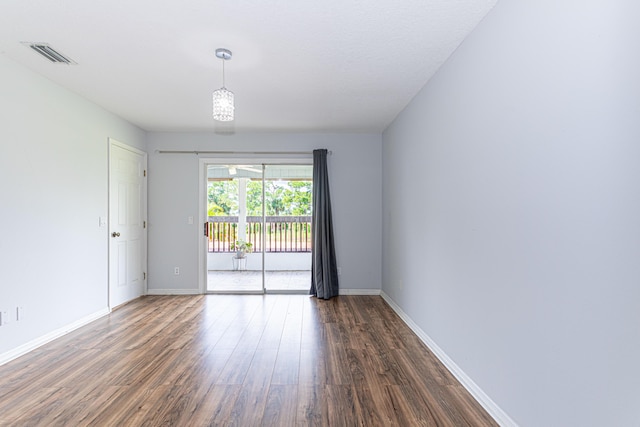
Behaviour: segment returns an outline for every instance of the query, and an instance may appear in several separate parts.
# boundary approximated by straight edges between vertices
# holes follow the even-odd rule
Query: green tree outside
[[[265,181],[265,207],[267,216],[311,216],[312,181]],[[221,216],[238,215],[238,180],[229,181],[214,181],[209,183],[208,190],[208,216]],[[247,186],[247,215],[252,216],[262,216],[262,181],[248,181]]]
[[[208,208],[208,216],[227,216],[238,215],[239,210],[238,205],[238,180],[230,180],[228,181],[219,181],[209,182],[207,190]]]

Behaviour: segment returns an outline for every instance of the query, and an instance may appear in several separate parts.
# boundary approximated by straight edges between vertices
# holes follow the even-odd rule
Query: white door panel
[[[145,292],[146,248],[146,231],[144,226],[146,213],[146,154],[110,139],[109,212],[109,242],[109,306],[114,307],[141,296]]]

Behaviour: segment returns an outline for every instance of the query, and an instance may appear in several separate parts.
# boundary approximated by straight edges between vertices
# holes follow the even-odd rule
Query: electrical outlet
[[[179,267],[175,267],[174,270],[174,275],[178,275],[180,274],[180,270]]]
[[[337,267],[337,273],[339,277],[342,273],[342,269],[341,267]]]
[[[3,326],[8,324],[9,322],[9,316],[7,311],[4,311],[0,310],[0,326]]]
[[[194,223],[194,217],[192,216],[188,216],[187,222],[189,225],[193,225]]]

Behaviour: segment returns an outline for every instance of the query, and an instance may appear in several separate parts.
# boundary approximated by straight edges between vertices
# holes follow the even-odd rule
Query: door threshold
[[[233,290],[222,290],[206,291],[205,294],[238,295],[251,295],[274,294],[299,295],[309,295],[308,291],[304,290],[270,290],[268,289],[263,292],[261,291]]]
[[[216,294],[237,295],[261,295],[265,293],[263,291],[259,291],[237,290],[216,290],[214,291],[206,291],[205,294]]]
[[[265,292],[267,294],[281,294],[302,295],[307,295],[309,294],[308,290],[297,290],[293,289],[293,290],[289,289],[289,290],[285,289],[279,290],[272,290],[266,289]]]

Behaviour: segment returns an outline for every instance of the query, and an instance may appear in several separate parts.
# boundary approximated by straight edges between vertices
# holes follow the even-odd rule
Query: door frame
[[[110,311],[115,308],[112,304],[112,296],[111,265],[113,261],[111,258],[111,252],[112,239],[110,238],[112,225],[111,219],[112,206],[113,200],[111,192],[112,176],[111,170],[112,162],[112,150],[114,146],[137,154],[142,156],[144,175],[143,185],[141,193],[142,218],[145,223],[143,227],[142,248],[142,260],[143,284],[140,296],[146,295],[148,287],[148,279],[147,275],[148,267],[148,220],[147,216],[148,210],[147,189],[147,185],[148,153],[110,137],[108,139],[108,200],[107,229],[107,239],[108,243],[107,252],[108,259],[107,272],[108,283],[107,290],[108,307]]]
[[[207,249],[208,239],[204,234],[205,223],[208,221],[207,212],[207,166],[211,164],[248,164],[263,165],[263,181],[264,179],[264,166],[275,165],[301,165],[313,165],[313,153],[303,154],[299,152],[292,152],[290,157],[280,157],[286,153],[281,152],[270,158],[267,153],[262,153],[258,156],[254,157],[237,157],[243,154],[237,152],[235,156],[230,157],[222,155],[218,157],[199,157],[199,165],[198,216],[200,229],[198,233],[197,245],[198,249],[198,271],[199,291],[201,295],[207,293]],[[262,257],[262,292],[256,292],[262,294],[267,293],[265,287],[264,270],[265,254],[263,250]],[[263,184],[263,199],[265,189]],[[265,213],[263,207],[263,218]],[[264,239],[264,235],[260,238]]]

